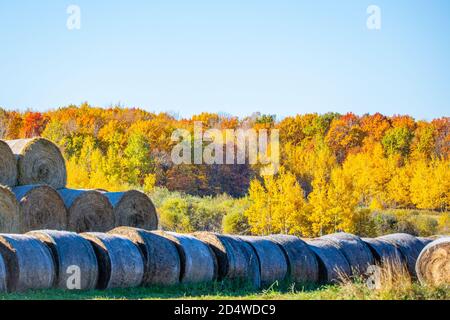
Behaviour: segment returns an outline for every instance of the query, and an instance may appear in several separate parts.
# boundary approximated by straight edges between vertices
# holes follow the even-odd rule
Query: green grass
[[[6,294],[0,294],[0,300],[47,300],[94,299],[98,300],[113,299],[218,299],[222,300],[233,299],[243,299],[248,300],[257,299],[310,300],[384,300],[422,300],[427,299],[450,300],[450,288],[430,288],[415,284],[411,285],[407,289],[403,288],[386,290],[371,290],[362,283],[350,283],[339,285],[315,287],[311,286],[300,287],[290,286],[278,286],[274,284],[271,288],[257,292],[247,289],[234,290],[221,283],[213,283],[194,286],[180,286],[165,288],[146,288],[116,289],[104,291],[87,291],[81,292],[73,291],[51,290],[36,291],[24,293]]]

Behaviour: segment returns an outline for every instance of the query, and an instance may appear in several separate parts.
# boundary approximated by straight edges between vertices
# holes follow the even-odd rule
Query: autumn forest
[[[67,162],[69,186],[76,188],[96,188],[115,191],[133,188],[142,190],[150,195],[158,209],[161,227],[178,231],[207,230],[248,234],[286,233],[310,237],[342,230],[348,232],[370,236],[399,231],[422,235],[450,232],[450,117],[427,121],[416,120],[406,114],[388,117],[378,113],[362,115],[329,113],[325,114],[308,113],[279,119],[272,115],[254,114],[244,119],[225,114],[204,113],[183,119],[167,113],[154,114],[140,109],[119,107],[103,108],[92,107],[86,103],[80,106],[69,106],[44,112],[0,110],[0,134],[3,139],[11,139],[41,136],[56,142],[62,149]],[[175,143],[171,138],[174,129],[193,130],[194,121],[201,121],[204,128],[229,129],[247,128],[262,129],[280,129],[280,170],[275,176],[262,176],[258,165],[244,164],[206,165],[187,164],[175,165],[171,160],[171,151]]]

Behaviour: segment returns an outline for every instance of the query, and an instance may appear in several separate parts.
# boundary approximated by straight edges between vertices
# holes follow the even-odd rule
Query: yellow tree
[[[293,234],[309,234],[309,223],[306,212],[306,204],[303,191],[296,179],[295,175],[282,168],[277,176],[265,176],[262,183],[258,180],[253,180],[250,185],[249,200],[251,204],[247,210],[245,211],[252,233],[265,235],[274,233]]]

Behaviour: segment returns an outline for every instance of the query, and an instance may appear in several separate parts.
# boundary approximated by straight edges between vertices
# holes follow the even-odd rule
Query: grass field
[[[253,300],[251,299],[284,300],[368,300],[426,300],[430,299],[445,300],[450,300],[450,288],[428,288],[415,283],[403,286],[398,286],[394,288],[384,288],[377,290],[370,289],[363,283],[350,282],[339,285],[316,287],[305,287],[285,286],[281,288],[275,284],[271,288],[258,292],[246,289],[234,290],[225,286],[221,283],[206,284],[195,286],[179,286],[168,288],[147,288],[117,289],[105,291],[92,291],[84,292],[53,290],[38,291],[16,294],[0,294],[0,300],[55,300],[86,299],[93,300],[118,299],[122,300],[127,299],[217,299],[221,300],[234,299]]]

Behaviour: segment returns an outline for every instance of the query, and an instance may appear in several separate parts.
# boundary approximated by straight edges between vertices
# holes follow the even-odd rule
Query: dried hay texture
[[[95,190],[80,190],[63,188],[65,189],[59,189],[58,192],[62,198],[67,209],[68,215],[68,230],[80,233],[81,232],[106,232],[114,228],[115,224],[113,209],[108,199],[102,193]]]
[[[319,281],[319,268],[317,259],[314,253],[304,241],[294,236],[279,234],[281,235],[272,235],[267,238],[278,244],[285,254],[288,264],[288,274],[290,281],[301,283],[315,283]]]
[[[156,285],[171,286],[179,283],[180,279],[181,263],[177,248],[174,243],[161,235],[144,230],[130,227],[119,227],[110,231],[109,234],[116,234],[124,236],[134,242],[140,249],[144,258],[145,266],[143,282],[143,285],[148,286]]]
[[[363,241],[368,245],[371,250],[375,260],[377,264],[382,265],[387,264],[396,265],[401,264],[405,264],[404,258],[401,253],[396,246],[389,242],[384,241],[379,239],[369,238],[362,238]]]
[[[55,266],[56,277],[54,287],[61,289],[73,289],[88,290],[95,289],[98,277],[98,265],[94,250],[88,240],[87,240],[75,233],[64,231],[42,230],[29,232],[28,234],[44,243],[51,250]],[[79,283],[75,282],[73,275],[77,275],[73,272],[79,272],[80,279]],[[78,270],[73,269],[74,265]]]
[[[252,246],[257,255],[260,267],[261,281],[261,286],[269,286],[278,281],[283,281],[287,279],[288,273],[288,263],[282,249],[275,243],[266,238],[262,237],[241,236],[240,238]]]
[[[14,193],[12,192],[10,188],[0,185],[0,233],[21,233],[21,212],[19,203],[16,198]]]
[[[131,241],[123,236],[101,233],[92,232],[79,234],[89,241],[93,247],[97,260],[99,269],[99,273],[97,285],[97,289],[125,288],[141,286],[144,274],[144,262],[142,254],[138,247]]]
[[[193,235],[208,244],[216,256],[218,267],[218,279],[222,280],[226,279],[249,285],[254,288],[260,288],[261,282],[258,258],[253,248],[247,243],[238,237],[229,235],[222,235],[217,233],[207,232],[198,232]]]
[[[351,277],[351,268],[346,258],[336,245],[335,243],[328,240],[318,238],[320,239],[313,239],[305,240],[318,259],[319,269],[319,282],[324,283],[336,283],[341,281],[343,277]]]
[[[113,207],[115,219],[115,226],[126,226],[145,229],[146,230],[156,230],[158,227],[158,219],[155,207],[150,198],[145,193],[135,190],[131,190],[126,192],[105,192],[103,193],[108,199]]]
[[[406,263],[407,268],[410,274],[414,278],[418,277],[415,270],[416,261],[420,253],[424,247],[424,243],[413,236],[408,234],[400,233],[382,236],[377,238],[390,243],[396,246],[401,253]]]
[[[321,238],[332,242],[336,245],[346,258],[350,265],[353,275],[360,275],[366,273],[369,266],[374,265],[375,260],[371,251],[367,244],[361,240],[358,236],[346,233],[336,233],[323,236]]]
[[[47,289],[52,287],[55,279],[55,267],[51,252],[44,244],[29,235],[24,235],[0,234],[0,255],[5,259],[7,279],[7,292],[21,292],[34,289]]]
[[[20,225],[20,233],[24,233],[33,230],[47,229],[58,230],[65,230],[67,227],[67,212],[63,201],[58,193],[52,187],[44,185],[34,185],[30,186],[19,186],[12,189],[20,205],[21,214]]]
[[[439,286],[443,285],[450,286],[450,237],[446,236],[438,239],[430,243],[423,249],[418,258],[416,264],[416,272],[419,280],[422,284],[434,286]]]
[[[67,180],[67,176],[65,162],[63,155],[57,145],[47,139],[41,138],[34,138],[32,139],[22,139],[5,141],[9,146],[17,158],[17,167],[18,185],[25,185],[42,184],[49,185],[56,189],[65,187]]]
[[[162,236],[172,241],[175,245],[179,254],[181,263],[180,282],[185,284],[192,283],[203,283],[212,281],[217,278],[218,268],[216,258],[210,247],[204,242],[191,235],[185,234],[180,234],[172,232],[158,231],[152,231],[152,233]]]
[[[0,185],[13,186],[17,185],[17,162],[16,158],[8,144],[4,141],[0,139]]]

